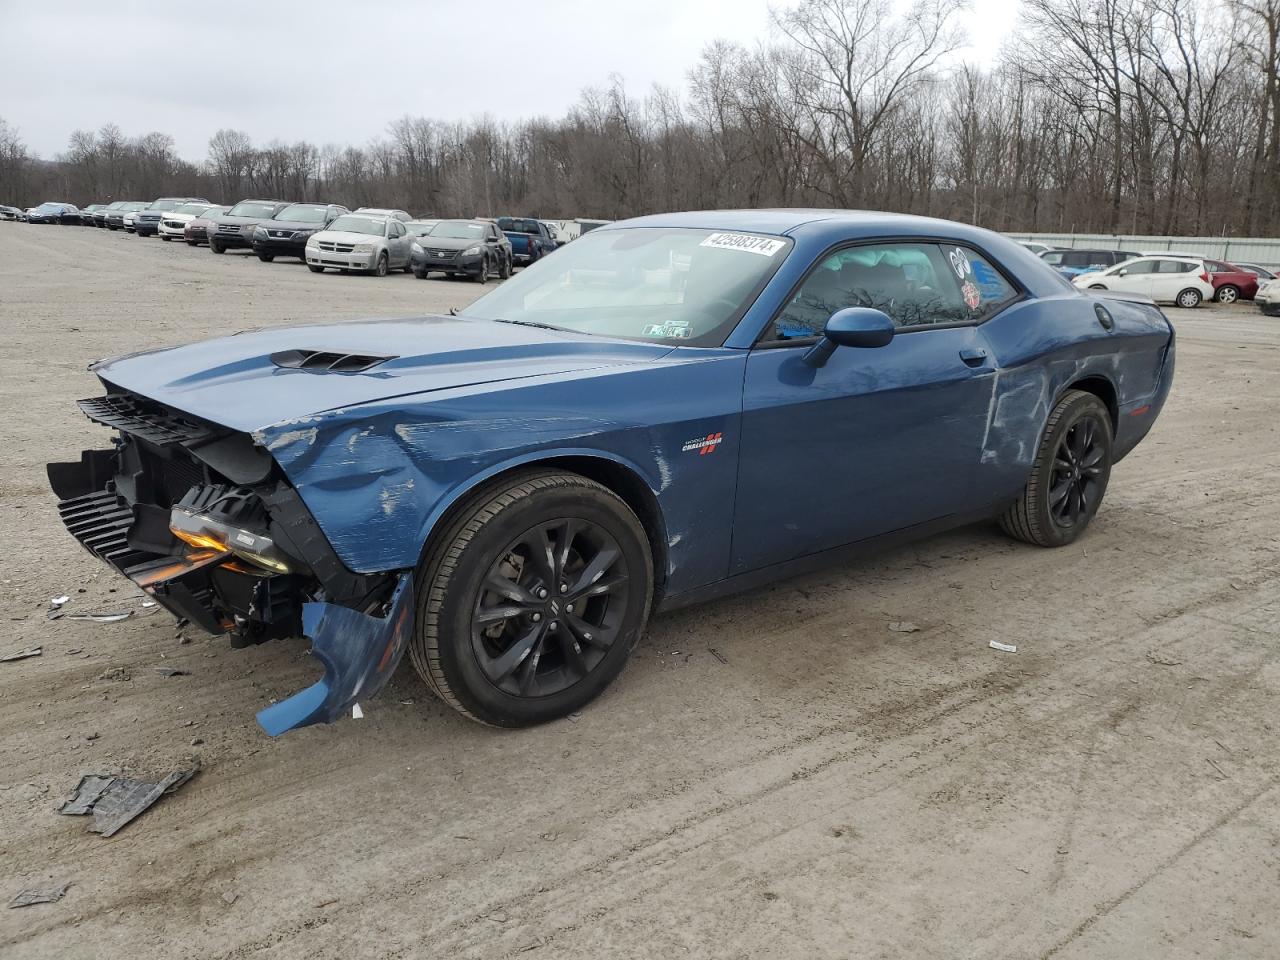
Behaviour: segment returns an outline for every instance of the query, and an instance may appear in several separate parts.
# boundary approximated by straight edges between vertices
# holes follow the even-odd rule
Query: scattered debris
[[[222,899],[229,905],[233,904],[238,898],[238,894],[231,891],[227,891],[222,894]]]
[[[54,903],[62,899],[71,884],[69,882],[56,887],[45,890],[23,890],[13,897],[8,904],[8,908],[18,908],[43,903]]]
[[[572,712],[565,717],[568,721],[576,723],[580,720],[582,716],[582,712]]]
[[[339,902],[339,898],[332,898],[313,904],[313,909],[321,909]]]
[[[96,740],[100,738],[100,733],[96,731],[86,734],[85,739],[88,741],[92,741]]]
[[[198,746],[203,745],[205,741],[200,737],[193,737],[190,742],[191,746]]]
[[[1219,773],[1222,779],[1230,779],[1229,775],[1224,771],[1216,761],[1211,758],[1206,758],[1207,762]]]
[[[113,623],[122,621],[133,616],[134,610],[121,611],[75,614],[66,614],[64,619],[82,621],[88,621],[98,623]]]
[[[83,776],[77,786],[74,796],[62,805],[57,812],[67,815],[80,815],[93,814],[93,821],[88,830],[109,838],[150,807],[164,795],[175,791],[192,778],[199,770],[198,765],[170,774],[158,783],[149,783],[122,777],[90,775]]]
[[[1150,651],[1146,654],[1146,658],[1152,663],[1157,665],[1172,666],[1181,665],[1182,661],[1167,657],[1154,651]]]
[[[710,653],[720,662],[727,665],[729,662],[726,657],[721,654],[715,647],[707,647],[709,653]]]
[[[179,632],[176,636],[177,641],[179,645],[187,645],[191,643],[191,639],[184,634],[186,633]]]
[[[486,916],[486,918],[494,922],[501,924],[507,923],[509,919],[508,915],[503,912],[499,911]]]
[[[38,646],[25,649],[0,657],[0,662],[10,662],[40,656],[42,655],[42,647]]]
[[[994,640],[989,641],[990,648],[1009,653],[1016,653],[1017,649],[1016,645],[1012,644],[1007,644]]]
[[[358,703],[354,703],[352,706],[352,717],[355,719],[362,719],[364,715],[362,709]]]
[[[405,698],[398,701],[401,705],[414,705],[415,702],[413,698]]]
[[[127,670],[123,667],[114,667],[105,671],[97,677],[97,679],[111,681],[126,682],[131,680],[131,676]]]
[[[190,671],[184,668],[168,667],[155,667],[155,671],[161,675],[167,677],[182,676],[186,676],[190,675]]]
[[[158,604],[153,600],[145,600],[140,604],[144,608],[149,608],[154,607]]]
[[[83,652],[83,648],[73,648],[65,651],[66,655],[71,656],[79,655]]]
[[[903,621],[896,621],[888,623],[888,627],[890,631],[901,633],[911,633],[918,632],[922,629],[913,622]]]
[[[53,598],[49,601],[50,609],[56,609],[64,605],[70,601],[70,596],[66,595],[63,595]]]

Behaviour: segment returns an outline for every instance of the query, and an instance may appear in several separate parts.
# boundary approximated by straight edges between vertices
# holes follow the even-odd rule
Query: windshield
[[[37,209],[41,211],[54,211],[61,210],[64,206],[64,204],[57,202],[44,202]]]
[[[427,235],[436,237],[460,239],[482,239],[484,232],[484,225],[463,221],[442,221],[434,226]]]
[[[150,205],[149,209],[161,211],[169,211],[173,210],[178,206],[179,202],[171,199],[163,199],[156,201]]]
[[[425,221],[423,222],[409,222],[405,224],[409,234],[412,236],[423,236],[429,234],[439,221]]]
[[[134,212],[146,209],[148,208],[149,204],[145,202],[124,202],[120,209],[130,212]]]
[[[282,210],[274,219],[282,221],[287,221],[311,223],[324,223],[328,208],[322,205],[304,204],[293,204]]]
[[[209,209],[209,205],[205,203],[188,203],[175,207],[173,213],[198,215]]]
[[[603,230],[583,237],[533,265],[459,313],[463,316],[543,325],[596,335],[674,342],[694,346],[720,345],[793,247],[791,239],[697,229],[652,227]]]
[[[271,218],[275,213],[276,205],[271,203],[249,201],[236,204],[229,212],[229,216],[252,218]]]
[[[386,218],[376,218],[353,215],[345,215],[335,219],[328,229],[332,231],[341,231],[379,236],[385,235]]]

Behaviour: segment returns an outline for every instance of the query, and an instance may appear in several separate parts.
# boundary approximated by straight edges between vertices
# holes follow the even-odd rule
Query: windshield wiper
[[[533,321],[498,318],[489,318],[496,322],[517,325],[561,332],[573,332],[560,327]]]

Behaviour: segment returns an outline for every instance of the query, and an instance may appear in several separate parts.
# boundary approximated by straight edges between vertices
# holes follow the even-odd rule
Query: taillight
[[[1211,282],[1209,274],[1206,272],[1202,272],[1198,277],[1205,283],[1209,283]]]

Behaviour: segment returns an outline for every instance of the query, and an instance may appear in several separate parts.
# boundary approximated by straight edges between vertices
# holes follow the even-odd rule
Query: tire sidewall
[[[1038,522],[1051,546],[1061,546],[1073,542],[1089,527],[1105,496],[1113,461],[1114,445],[1114,433],[1110,413],[1102,402],[1093,394],[1079,393],[1064,399],[1069,406],[1067,412],[1052,427],[1045,437],[1038,454],[1041,468],[1032,482],[1035,486],[1035,507]],[[1101,488],[1090,511],[1085,519],[1068,528],[1061,527],[1053,517],[1049,502],[1049,494],[1053,480],[1052,462],[1060,443],[1073,427],[1088,416],[1094,418],[1102,430],[1106,452],[1102,462],[1104,469],[1099,481]]]
[[[1180,292],[1175,300],[1176,305],[1182,308],[1191,309],[1199,306],[1203,298],[1199,291],[1189,288]],[[1188,304],[1183,302],[1184,298],[1194,300]]]
[[[1230,303],[1235,302],[1241,298],[1238,289],[1231,285],[1225,285],[1217,291],[1216,299],[1219,303]]]
[[[502,726],[524,726],[559,718],[592,700],[619,675],[644,629],[649,613],[653,574],[648,541],[639,520],[621,501],[601,488],[575,485],[544,488],[504,508],[484,523],[466,543],[451,571],[442,569],[443,554],[427,571],[427,588],[421,591],[416,629],[420,635],[433,635],[442,669],[451,691],[468,713],[486,723]],[[626,559],[632,583],[617,640],[596,668],[585,678],[558,693],[536,698],[519,698],[500,690],[484,675],[472,649],[471,625],[474,603],[484,577],[501,551],[533,526],[569,516],[597,523],[613,536]],[[458,542],[455,536],[445,552]],[[491,509],[492,501],[479,511]]]

